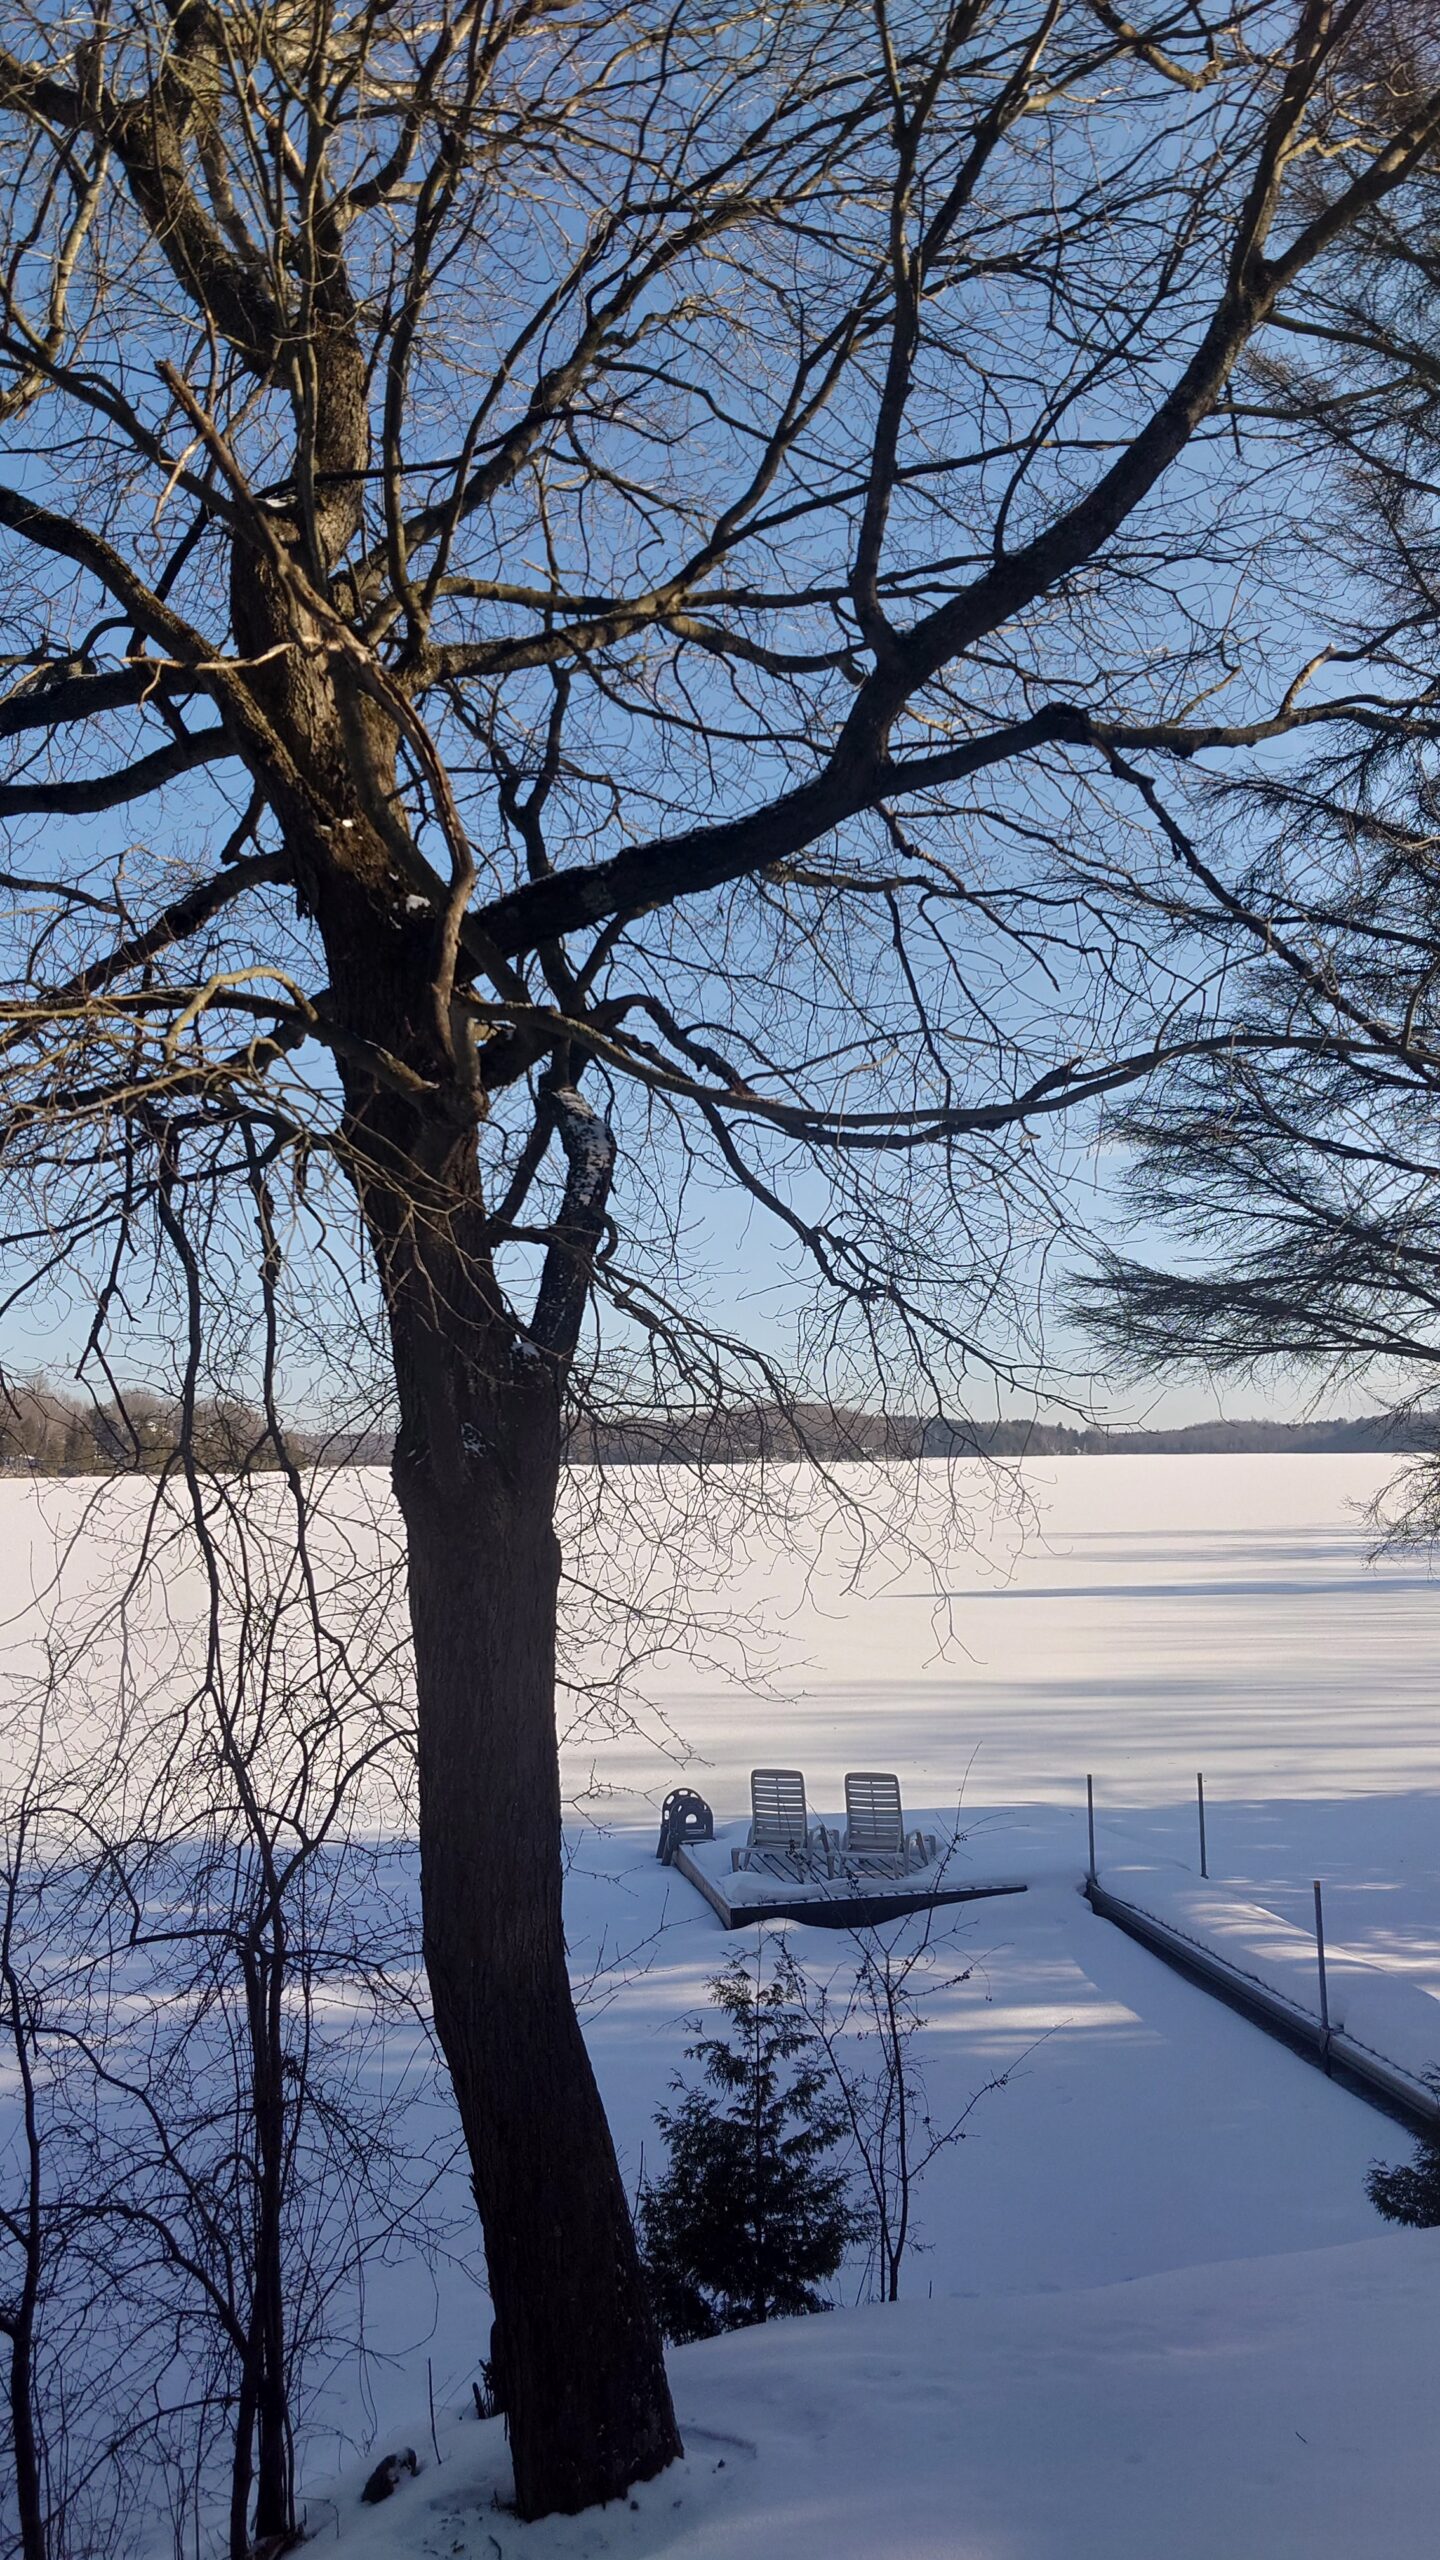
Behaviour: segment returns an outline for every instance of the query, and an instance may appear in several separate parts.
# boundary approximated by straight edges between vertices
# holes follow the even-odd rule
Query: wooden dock
[[[849,1929],[878,1925],[911,1912],[1023,1893],[1027,1885],[1017,1881],[958,1884],[946,1882],[942,1872],[928,1885],[923,1877],[846,1879],[824,1878],[765,1893],[757,1891],[761,1878],[746,1871],[703,1866],[695,1848],[683,1844],[674,1851],[673,1866],[704,1898],[728,1930],[768,1920],[797,1920],[822,1928]]]

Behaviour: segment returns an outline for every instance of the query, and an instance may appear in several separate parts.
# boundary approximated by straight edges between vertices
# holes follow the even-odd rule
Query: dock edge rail
[[[1081,1889],[1095,1914],[1113,1923],[1183,1975],[1255,2023],[1346,2088],[1423,2138],[1440,2134],[1440,2095],[1423,2081],[1336,2027],[1328,2028],[1298,2004],[1165,1921],[1114,1894],[1090,1876]]]

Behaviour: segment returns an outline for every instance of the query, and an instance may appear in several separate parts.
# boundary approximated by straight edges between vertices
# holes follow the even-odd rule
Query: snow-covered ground
[[[772,1536],[716,1518],[693,1563],[706,1626],[691,1658],[656,1662],[635,1728],[571,1743],[568,1920],[593,2053],[628,2175],[638,2178],[707,1978],[738,1942],[652,1851],[660,1796],[682,1781],[737,1819],[754,1761],[803,1767],[815,1815],[838,1813],[846,1767],[896,1768],[912,1816],[960,1812],[968,1874],[1027,1878],[1027,1895],[942,1915],[943,1970],[969,1977],[936,1999],[922,2042],[936,2115],[1008,2072],[925,2182],[906,2301],[687,2349],[675,2365],[691,2460],[621,2514],[523,2532],[484,2504],[504,2473],[497,2429],[457,2422],[487,2329],[484,2307],[464,2280],[377,2270],[369,2312],[393,2354],[368,2377],[368,2422],[335,2400],[334,2418],[376,2449],[425,2441],[428,2356],[448,2459],[372,2516],[355,2508],[356,2458],[316,2438],[305,2466],[313,2522],[352,2554],[633,2552],[705,2560],[767,2552],[993,2560],[1390,2555],[1428,2547],[1440,2486],[1431,2412],[1440,2370],[1440,2251],[1432,2238],[1383,2232],[1363,2192],[1367,2164],[1406,2154],[1405,2135],[1093,1916],[1082,1900],[1085,1772],[1095,1773],[1100,1871],[1118,1892],[1185,1893],[1196,1872],[1195,1770],[1206,1772],[1211,1877],[1220,1895],[1302,1928],[1320,1875],[1331,1938],[1392,1973],[1440,2020],[1440,1587],[1414,1559],[1371,1564],[1362,1507],[1386,1479],[1383,1459],[1269,1456],[1067,1460],[1026,1469],[1021,1507],[969,1486],[975,1543],[946,1539],[944,1473],[930,1470],[907,1548],[882,1544],[859,1574],[843,1534],[819,1534],[802,1501]],[[606,1549],[609,1598],[656,1574],[656,1480],[611,1487],[628,1512]],[[0,1485],[0,1567],[17,1602],[35,1580],[35,1491]],[[815,1981],[846,1965],[844,1937],[797,1925],[791,1943]]]
[[[1437,2477],[1434,2400],[1440,2357],[1440,2234],[1392,2235],[1320,2253],[1188,2269],[1122,2286],[966,2303],[921,2301],[750,2330],[680,2352],[672,2370],[688,2458],[618,2507],[523,2528],[492,2503],[506,2488],[500,2424],[448,2426],[419,2476],[380,2509],[316,2508],[313,2521],[323,2549],[335,2533],[344,2560],[747,2560],[1360,2560],[1413,2560],[1433,2547]]]

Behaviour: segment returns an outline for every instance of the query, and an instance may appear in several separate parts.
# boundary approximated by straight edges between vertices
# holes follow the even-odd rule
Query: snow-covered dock
[[[727,1930],[766,1920],[797,1919],[820,1927],[843,1928],[872,1925],[907,1913],[1026,1892],[1025,1882],[1012,1878],[978,1881],[956,1870],[954,1841],[940,1841],[938,1856],[927,1865],[891,1878],[875,1872],[807,1876],[778,1859],[769,1865],[735,1866],[733,1854],[746,1840],[744,1824],[725,1827],[713,1842],[689,1841],[676,1849],[672,1863],[713,1909]]]
[[[1440,2002],[1419,1985],[1366,1961],[1351,1949],[1331,1943],[1325,1957],[1326,1997],[1322,2004],[1316,1941],[1275,1913],[1215,1886],[1156,1874],[1128,1874],[1120,1891],[1092,1876],[1084,1889],[1092,1908],[1181,1972],[1419,2134],[1440,2134]]]

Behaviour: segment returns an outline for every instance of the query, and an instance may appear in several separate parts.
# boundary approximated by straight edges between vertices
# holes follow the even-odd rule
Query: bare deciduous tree
[[[1,2327],[10,2343],[10,2477],[0,2491],[0,2543],[15,2512],[23,2560],[63,2560],[141,2540],[166,2484],[179,2548],[211,2532],[233,2560],[300,2540],[294,2442],[318,2377],[364,2360],[363,2276],[399,2249],[426,2254],[444,2243],[433,2192],[460,2147],[447,2107],[433,2104],[427,2023],[417,2007],[418,1935],[405,1826],[390,1800],[412,1770],[406,1670],[384,1628],[395,1598],[383,1570],[357,1576],[346,1547],[365,1535],[354,1494],[317,1528],[279,1467],[250,1475],[189,1467],[189,1482],[125,1478],[82,1498],[82,1590],[52,1621],[45,1667],[7,1701],[3,1744],[29,1771],[7,1791],[0,1939],[0,2032],[18,2088],[4,2112],[12,2183],[0,2191]],[[113,1587],[95,1588],[96,1557],[110,1549]]]
[[[869,2202],[870,2269],[879,2300],[898,2301],[905,2259],[917,2242],[917,2190],[932,2164],[964,2139],[971,2116],[984,2098],[1007,2087],[1013,2064],[972,2091],[954,2112],[934,2112],[921,2044],[934,2002],[970,1979],[973,1966],[959,1963],[954,1934],[943,1934],[933,1909],[917,1920],[850,1931],[851,1960],[818,1986],[802,1979],[802,2007],[821,2046],[838,2096]]]
[[[347,1185],[387,1325],[417,1684],[427,1971],[468,2142],[505,2357],[519,2510],[581,2507],[663,2467],[679,2445],[618,2171],[565,1980],[555,1730],[556,1493],[567,1407],[589,1375],[592,1306],[656,1382],[707,1391],[768,1363],[685,1286],[684,1245],[711,1186],[731,1186],[816,1284],[810,1367],[948,1375],[993,1351],[1008,1256],[1042,1243],[1052,1212],[1037,1134],[1229,1032],[1156,1011],[1093,903],[1050,859],[1070,812],[1147,758],[1246,757],[1306,721],[1310,636],[1279,615],[1263,517],[1276,447],[1235,384],[1357,226],[1404,202],[1440,125],[1436,84],[1384,53],[1381,0],[1167,9],[1138,27],[1102,0],[753,0],[446,0],[428,13],[356,1],[140,0],[129,16],[6,0],[0,49],[0,407],[11,465],[1,490],[14,960],[2,1047],[12,1245],[40,1286],[62,1254],[94,1261],[96,1362],[161,1242],[201,1299],[205,1196],[252,1191],[273,1268],[295,1202],[319,1197],[341,1286],[369,1285],[340,1233]],[[1113,1034],[1099,1036],[1088,999],[1120,990]]]
[[[18,2108],[13,2153],[16,2173],[13,2188],[0,2197],[0,2264],[4,2267],[0,2328],[8,2354],[7,2391],[9,2452],[21,2560],[49,2560],[45,2447],[36,2373],[37,2331],[57,2243],[47,2189],[44,2111],[36,2084],[39,2040],[36,1993],[24,1970],[25,1904],[34,1893],[33,1869],[42,1851],[37,1835],[44,1798],[38,1798],[32,1781],[18,1788],[3,1850],[3,1907],[0,1911],[0,2039],[18,2084]]]

